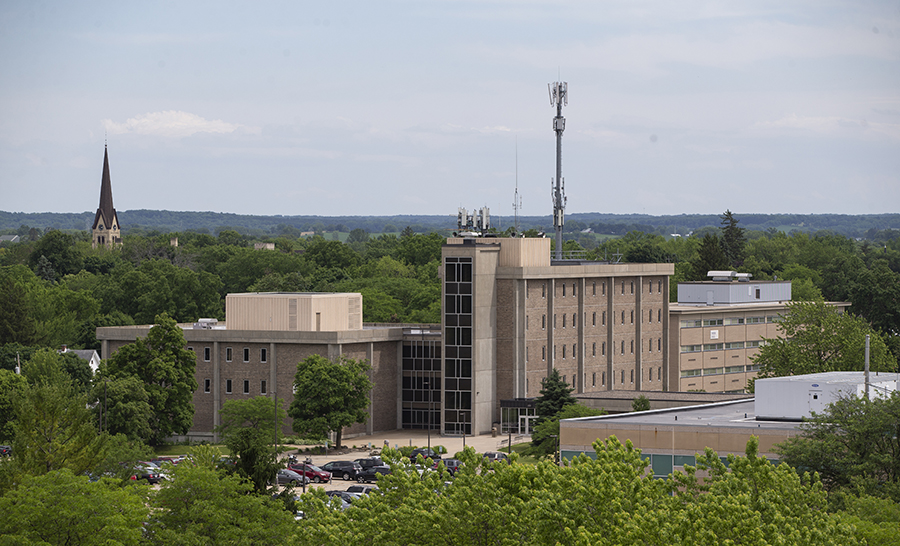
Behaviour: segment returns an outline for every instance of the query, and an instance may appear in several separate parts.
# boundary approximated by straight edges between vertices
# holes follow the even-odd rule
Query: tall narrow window
[[[658,309],[657,317],[657,321],[660,322],[661,322],[661,309],[662,308]]]
[[[262,395],[266,395],[267,393],[267,384],[266,380],[261,380],[260,387],[260,394]]]
[[[557,325],[557,316],[558,315],[554,314],[553,319],[553,328],[555,329]]]
[[[566,359],[566,347],[564,344],[562,347],[562,358],[565,359]]]
[[[562,297],[565,297],[566,295],[566,287],[565,283],[561,283],[562,287]]]
[[[596,356],[596,342],[593,342],[592,345],[592,356]]]
[[[543,283],[542,286],[542,298],[545,298],[546,296],[546,283]]]
[[[662,285],[662,280],[658,281],[658,293],[661,293]]]
[[[562,327],[565,328],[566,328],[566,314],[563,314],[562,319]]]
[[[595,296],[596,296],[596,282],[592,282],[592,295]]]
[[[596,387],[596,372],[592,373],[592,387]]]
[[[267,362],[267,349],[265,348],[261,348],[260,351],[260,360],[263,364]]]
[[[601,283],[602,291],[602,295],[604,295],[604,297],[606,293],[605,288],[605,281]]]
[[[542,315],[542,330],[545,329],[546,329],[546,315]]]
[[[620,380],[621,384],[624,384],[624,370],[622,370],[620,376]]]
[[[250,390],[250,384],[249,380],[244,380],[243,383],[243,394],[249,394]]]
[[[624,324],[625,315],[625,311],[623,310],[621,313],[621,324]]]
[[[227,347],[226,350],[226,362],[230,362],[232,361],[233,353],[232,355],[233,352],[231,347]]]
[[[631,340],[630,345],[630,353],[633,354],[634,354],[634,340]]]
[[[652,354],[652,338],[649,339],[648,348],[648,352],[651,352]]]
[[[630,286],[630,293],[633,294],[634,294],[634,283],[635,282],[631,281]]]
[[[634,370],[631,370],[630,375],[630,381],[633,385],[634,381]]]
[[[621,354],[624,355],[624,349],[625,345],[624,344],[624,340],[622,340],[621,343]]]
[[[658,338],[658,344],[657,342],[658,350],[659,351],[661,351],[661,338]]]
[[[602,314],[602,325],[606,326],[606,311],[603,311]]]
[[[572,322],[572,327],[575,328],[576,326],[576,315],[577,314],[573,313]]]
[[[546,346],[542,346],[542,361],[545,361],[546,359]]]
[[[601,377],[601,385],[605,385],[605,372],[602,372]]]
[[[529,324],[529,317],[527,314],[526,317],[525,329],[528,330]]]
[[[243,362],[249,362],[250,358],[250,352],[249,348],[243,348]]]
[[[631,310],[630,316],[630,320],[631,324],[634,324],[634,310]]]
[[[572,351],[572,359],[577,358],[577,351],[576,349],[577,345],[575,344],[573,344]]]
[[[601,355],[604,356],[605,356],[606,352],[606,342],[602,342],[601,349]]]
[[[621,292],[624,296],[625,293],[625,290],[624,281],[623,279],[621,282]]]
[[[529,349],[527,346],[525,349],[525,361],[528,362],[529,358]]]
[[[596,326],[596,312],[593,312],[592,315],[592,325],[595,326]]]
[[[232,392],[232,381],[231,379],[227,379],[226,382],[226,394],[231,394]]]
[[[572,295],[574,298],[577,294],[576,287],[576,285],[573,281],[572,290]]]
[[[204,392],[206,393],[210,393],[211,389],[211,380],[209,379],[205,379],[204,382]]]
[[[203,356],[204,361],[209,362],[211,359],[211,351],[210,347],[204,347]]]
[[[651,308],[648,312],[648,323],[652,323],[652,317],[653,313]]]

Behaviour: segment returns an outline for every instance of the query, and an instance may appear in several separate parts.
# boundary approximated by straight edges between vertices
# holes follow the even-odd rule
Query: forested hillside
[[[20,243],[0,242],[0,353],[15,354],[8,344],[18,347],[98,347],[93,332],[99,326],[151,323],[163,311],[179,322],[191,322],[201,317],[224,318],[224,300],[227,293],[254,291],[353,291],[364,295],[364,320],[370,322],[440,323],[440,286],[438,272],[443,235],[437,232],[418,233],[406,226],[401,233],[372,236],[360,227],[342,235],[301,237],[298,233],[253,235],[227,229],[214,234],[191,231],[126,235],[120,249],[91,249],[89,231],[28,230]],[[565,242],[565,248],[587,259],[634,263],[675,262],[670,299],[674,299],[677,281],[704,280],[708,270],[729,269],[752,273],[755,280],[777,279],[792,280],[795,300],[850,301],[851,312],[864,318],[886,336],[894,355],[900,354],[900,230],[871,232],[871,239],[860,241],[830,232],[787,234],[777,230],[757,231],[746,229],[738,218],[727,210],[714,227],[683,237],[668,237],[635,230],[617,238],[595,239],[582,234]],[[256,250],[254,243],[271,243],[275,250]]]
[[[348,232],[354,229],[362,229],[372,233],[396,233],[408,226],[416,233],[456,229],[456,213],[448,208],[448,215],[351,216],[341,217],[303,216],[259,216],[209,212],[188,212],[145,210],[119,210],[118,214],[125,234],[140,233],[195,231],[214,235],[225,229],[232,229],[246,235],[297,235],[301,232]],[[870,238],[878,231],[891,229],[900,230],[900,214],[847,215],[833,214],[741,214],[742,226],[750,230],[765,231],[769,230],[813,232],[826,230],[853,238]],[[658,216],[631,214],[576,213],[567,215],[565,230],[572,237],[587,229],[601,235],[624,235],[631,230],[664,235],[677,234],[684,236],[702,229],[719,227],[719,220],[716,214],[689,214]],[[27,235],[29,228],[39,229],[89,230],[95,212],[69,213],[28,213],[0,211],[0,234]],[[520,231],[535,229],[539,231],[552,229],[551,217],[547,216],[519,216]],[[500,232],[514,226],[514,217],[494,214],[491,224]]]

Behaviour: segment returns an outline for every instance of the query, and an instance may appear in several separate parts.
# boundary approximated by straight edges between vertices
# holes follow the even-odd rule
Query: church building
[[[110,248],[122,244],[120,226],[113,203],[108,158],[108,152],[105,146],[99,207],[98,207],[92,227],[92,248],[103,246]]]

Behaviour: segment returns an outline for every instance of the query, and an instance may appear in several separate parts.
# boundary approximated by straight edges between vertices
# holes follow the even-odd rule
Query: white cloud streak
[[[256,133],[260,130],[218,120],[209,120],[188,112],[169,110],[171,111],[152,112],[130,118],[121,124],[109,119],[102,120],[102,124],[107,131],[112,134],[134,134],[156,136],[168,138],[183,138],[199,133],[228,134],[243,129],[248,132]]]

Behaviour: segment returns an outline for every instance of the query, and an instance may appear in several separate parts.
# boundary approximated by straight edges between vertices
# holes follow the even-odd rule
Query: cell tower
[[[562,260],[562,233],[564,222],[564,214],[566,199],[564,192],[564,180],[562,176],[562,135],[565,129],[565,119],[562,115],[562,107],[567,104],[567,82],[557,82],[548,85],[551,105],[557,107],[557,113],[553,120],[553,129],[556,134],[556,179],[551,181],[553,204],[553,222],[556,236],[555,241],[555,259]]]

